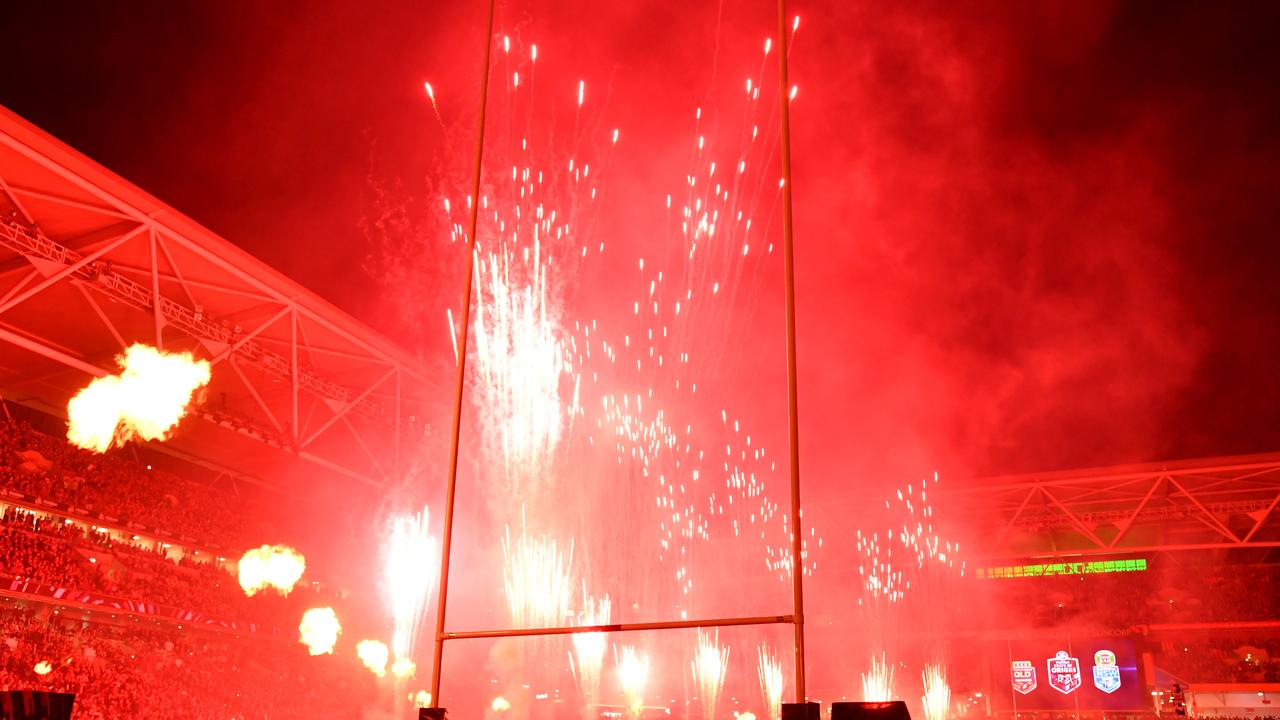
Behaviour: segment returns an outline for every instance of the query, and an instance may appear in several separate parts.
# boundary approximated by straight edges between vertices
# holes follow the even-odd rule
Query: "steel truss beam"
[[[175,330],[205,345],[215,360],[230,366],[273,429],[256,428],[225,413],[213,421],[224,426],[230,416],[237,428],[252,428],[251,436],[344,475],[375,485],[400,470],[400,433],[409,431],[421,409],[401,393],[435,385],[407,354],[335,313],[302,289],[228,245],[223,241],[0,107],[0,144],[15,153],[0,170],[0,176],[36,168],[50,181],[37,187],[0,177],[0,204],[6,203],[12,211],[0,219],[0,246],[17,253],[2,275],[15,275],[13,282],[0,290],[0,313],[67,281],[77,290],[117,345],[134,339],[105,312],[101,297],[148,314],[158,347]],[[76,348],[61,347],[40,337],[37,329],[0,323],[0,339],[81,371],[99,375],[105,372]],[[269,319],[242,332],[207,318],[196,293],[260,299]],[[370,475],[344,467],[305,448],[340,421],[355,438],[352,449],[374,458]],[[349,368],[382,379],[371,387],[352,388],[313,369],[320,354],[327,364],[342,360]],[[248,365],[289,386],[287,399],[266,402],[267,396],[242,369]],[[298,348],[309,327],[326,334],[328,346]],[[262,334],[265,329],[286,319],[290,326],[283,340]],[[136,238],[146,239],[147,247],[134,246],[123,263],[116,249]],[[47,228],[74,225],[79,236],[59,238]],[[371,449],[372,440],[387,428],[397,435]],[[323,407],[333,415],[318,414],[319,431],[309,427],[312,413]],[[176,297],[166,297],[162,283],[177,284]],[[193,272],[188,265],[209,269],[217,278]],[[319,399],[301,406],[300,393]],[[395,458],[385,470],[375,458]],[[140,257],[147,268],[129,266]],[[37,266],[18,275],[23,265]],[[210,317],[219,317],[216,301]]]
[[[1280,547],[1280,454],[1228,458],[1217,458],[1132,468],[1088,470],[974,482],[969,488],[935,490],[951,511],[984,521],[987,527],[998,528],[979,541],[981,554],[994,558],[1041,557],[1048,555],[1111,555],[1123,553]],[[1022,550],[1012,546],[1014,537],[1040,539],[1053,548],[1051,554],[1039,549]],[[1140,526],[1161,530],[1160,540],[1133,539],[1132,530]]]
[[[231,354],[246,360],[283,379],[296,378],[299,387],[325,399],[334,400],[353,411],[385,426],[393,423],[385,405],[324,378],[308,370],[294,367],[289,359],[250,339],[246,341],[231,329],[206,319],[191,308],[158,294],[158,278],[153,277],[153,287],[149,288],[113,270],[105,270],[91,266],[93,260],[132,236],[125,236],[86,257],[51,240],[37,229],[27,228],[10,219],[0,217],[0,244],[30,260],[54,263],[66,267],[58,275],[73,277],[114,300],[157,315],[157,326],[174,327],[199,340],[231,347]],[[29,290],[8,303],[12,306],[36,293]],[[32,289],[48,287],[43,282]]]

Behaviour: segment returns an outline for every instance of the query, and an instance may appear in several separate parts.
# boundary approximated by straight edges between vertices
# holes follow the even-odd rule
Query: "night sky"
[[[1073,2],[803,2],[793,73],[800,90],[794,109],[803,445],[807,476],[819,486],[842,487],[849,476],[916,478],[937,468],[957,477],[1280,450],[1280,140],[1280,5],[1271,2]],[[398,295],[379,286],[365,229],[374,175],[411,195],[424,191],[450,153],[421,88],[434,82],[450,132],[470,146],[481,30],[480,3],[321,2],[21,3],[7,8],[0,54],[0,102],[376,327],[394,333],[403,321],[387,307]],[[574,2],[499,3],[499,30],[538,41],[567,98],[579,76],[608,103],[606,115],[625,135],[608,217],[617,222],[644,217],[669,180],[663,164],[688,147],[692,106],[725,102],[757,57],[774,17],[767,3]],[[757,410],[763,416],[782,409],[780,316],[769,295],[743,373],[763,354],[763,383],[744,387],[743,395],[777,389]],[[426,296],[456,305],[456,278],[422,277]],[[441,324],[416,351],[436,360],[449,346]]]

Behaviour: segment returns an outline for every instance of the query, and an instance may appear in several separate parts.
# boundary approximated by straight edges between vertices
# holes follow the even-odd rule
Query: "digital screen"
[[[1147,562],[1145,558],[1132,558],[1130,559],[1081,562],[1068,562],[976,568],[976,576],[980,579],[1016,578],[1109,573],[1128,572],[1142,572],[1147,570]]]
[[[1149,708],[1149,697],[1142,686],[1133,641],[1120,638],[1083,638],[1064,636],[1057,638],[1013,639],[998,644],[995,649],[994,667],[1001,669],[996,680],[996,699],[1007,709],[1018,711],[1044,710],[1136,710]]]

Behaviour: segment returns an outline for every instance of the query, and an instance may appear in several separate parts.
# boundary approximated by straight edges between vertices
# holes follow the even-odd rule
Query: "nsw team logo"
[[[1014,690],[1021,694],[1028,694],[1037,688],[1036,670],[1032,662],[1028,660],[1019,660],[1011,662],[1011,672],[1012,686]]]
[[[1096,687],[1106,693],[1112,693],[1121,687],[1120,669],[1116,664],[1116,658],[1114,653],[1108,650],[1100,650],[1095,654],[1093,672],[1093,682]]]
[[[1068,694],[1079,688],[1082,683],[1081,673],[1078,659],[1069,656],[1067,652],[1060,650],[1055,655],[1047,661],[1048,669],[1048,683],[1055,690],[1064,694]]]

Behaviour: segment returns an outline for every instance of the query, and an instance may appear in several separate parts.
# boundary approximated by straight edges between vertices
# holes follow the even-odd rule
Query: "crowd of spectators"
[[[1254,635],[1206,639],[1181,638],[1163,640],[1154,647],[1157,666],[1184,682],[1195,683],[1280,683],[1280,638]]]
[[[1143,572],[1067,575],[982,581],[982,600],[994,608],[993,616],[997,622],[1026,627],[1074,626],[1114,630],[1160,624],[1241,622],[1280,619],[1280,565],[1229,565],[1155,566]]]
[[[214,489],[148,466],[133,457],[128,448],[99,454],[76,448],[63,438],[44,434],[21,420],[0,420],[0,486],[49,501],[60,503],[149,528],[196,539],[207,544],[236,546],[253,540],[247,536],[249,517]]]
[[[208,615],[231,620],[249,621],[283,631],[291,631],[302,611],[325,600],[313,586],[301,583],[286,599],[268,591],[248,602],[236,579],[224,566],[184,556],[175,560],[162,545],[153,549],[81,528],[54,516],[46,516],[10,507],[0,511],[0,575],[28,578],[53,585],[203,612]]]
[[[251,644],[203,631],[179,630],[173,626],[148,628],[88,621],[44,608],[0,606],[0,689],[36,689],[75,693],[74,720],[227,720],[289,720],[309,718],[361,718],[380,696],[372,674],[352,671],[349,659],[330,656],[310,657],[296,644],[257,642]],[[44,675],[35,668],[48,662]]]
[[[311,657],[296,640],[298,620],[305,608],[334,603],[328,592],[303,582],[286,597],[269,590],[247,598],[228,565],[220,559],[121,530],[129,524],[197,540],[201,546],[247,547],[261,542],[235,504],[208,487],[152,469],[126,450],[97,455],[73,448],[64,439],[41,433],[21,421],[0,421],[0,489],[21,492],[40,501],[69,507],[36,512],[0,503],[0,576],[26,578],[49,586],[194,611],[216,618],[258,624],[257,632],[229,635],[157,618],[141,620],[124,614],[90,613],[62,600],[57,605],[6,601],[0,607],[0,690],[39,689],[76,693],[75,720],[126,718],[149,720],[359,718],[378,706],[375,679],[347,658]],[[102,516],[119,519],[102,525],[84,519]]]

